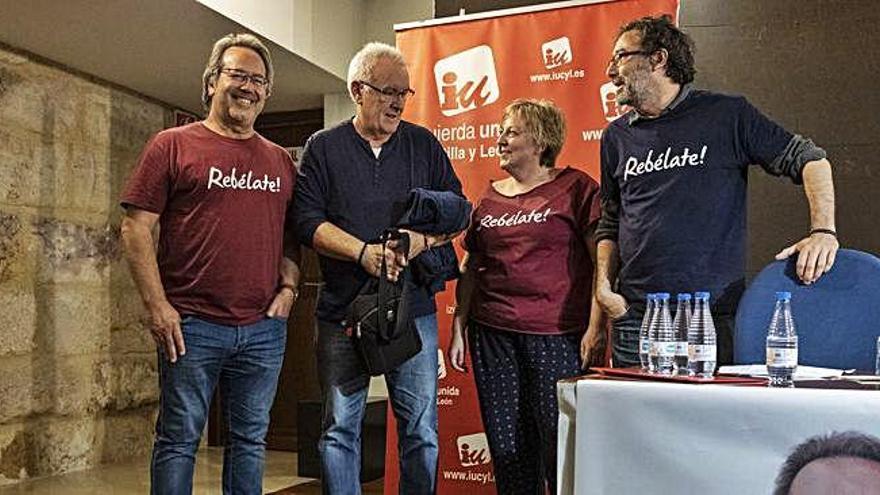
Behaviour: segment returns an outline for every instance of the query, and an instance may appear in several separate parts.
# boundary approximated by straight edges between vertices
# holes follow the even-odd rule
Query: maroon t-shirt
[[[284,149],[257,135],[245,140],[232,139],[215,133],[199,122],[160,132],[147,144],[121,198],[122,205],[160,214],[160,230],[157,257],[163,286],[169,301],[180,313],[195,315],[223,325],[245,325],[261,320],[274,297],[278,285],[286,211],[291,200],[295,176],[292,159]]]
[[[555,179],[528,192],[511,197],[500,194],[490,185],[474,212],[471,223],[464,240],[465,248],[479,260],[476,266],[476,286],[469,314],[476,322],[500,329],[533,334],[556,334],[584,331],[589,321],[593,268],[585,237],[589,228],[600,216],[598,183],[577,169],[567,168],[559,172]]]

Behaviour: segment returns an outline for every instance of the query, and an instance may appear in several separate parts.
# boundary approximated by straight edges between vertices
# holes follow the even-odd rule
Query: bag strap
[[[394,283],[387,280],[387,263],[384,252],[387,247],[387,243],[392,240],[398,241],[398,249],[408,254],[409,250],[409,236],[395,229],[389,229],[384,232],[380,238],[383,249],[383,254],[380,269],[380,275],[378,285],[377,297],[378,319],[378,329],[379,337],[387,341],[391,340],[392,334],[395,329],[389,325],[389,320],[396,320],[396,314],[389,314],[390,310],[386,309],[386,302],[393,299],[400,288],[401,281]],[[399,306],[392,311],[399,311]]]

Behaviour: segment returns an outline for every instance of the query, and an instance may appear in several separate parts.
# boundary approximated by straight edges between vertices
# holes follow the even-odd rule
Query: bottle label
[[[716,361],[716,345],[708,344],[701,345],[691,344],[688,347],[688,359],[695,362],[700,361]]]
[[[651,355],[669,357],[674,356],[676,352],[676,342],[653,342],[651,349]]]
[[[649,340],[650,339],[642,338],[644,339],[640,339],[640,354],[650,354],[651,348],[651,344]]]
[[[766,360],[767,366],[778,367],[793,367],[797,366],[798,360],[798,348],[772,348],[768,347],[766,350]]]
[[[680,341],[675,343],[675,354],[678,356],[688,356],[688,345],[687,341]]]

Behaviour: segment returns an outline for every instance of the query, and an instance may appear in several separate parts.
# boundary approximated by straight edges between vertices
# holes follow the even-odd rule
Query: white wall
[[[425,20],[433,18],[434,0],[365,0],[366,9],[365,32],[367,41],[380,41],[391,45],[395,44],[394,24],[406,22]]]
[[[341,121],[351,118],[355,112],[354,104],[348,93],[331,93],[324,95],[324,124],[325,128],[332,126]]]
[[[204,5],[233,20],[256,33],[274,42],[338,77],[345,80],[348,59],[364,44],[365,34],[366,3],[361,0],[196,0]]]
[[[196,0],[204,5],[285,48],[345,81],[349,59],[368,41],[380,41],[394,45],[393,24],[403,22],[428,19],[433,16],[434,5],[433,0]]]
[[[294,17],[294,0],[196,0],[200,3],[216,11],[268,39],[286,48],[293,46],[294,36],[294,25],[291,21]]]
[[[365,28],[364,19],[366,15],[365,2],[356,0],[314,0],[312,7],[312,57],[323,67],[341,78],[346,79],[349,60],[365,43]]]

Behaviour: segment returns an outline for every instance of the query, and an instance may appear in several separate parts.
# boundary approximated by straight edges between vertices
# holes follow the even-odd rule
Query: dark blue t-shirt
[[[364,241],[375,240],[385,229],[396,225],[406,211],[409,191],[417,187],[440,191],[453,191],[461,196],[461,185],[443,148],[429,130],[402,120],[397,130],[383,146],[377,159],[368,142],[359,135],[350,120],[312,135],[306,145],[294,194],[294,206],[299,240],[310,247],[316,228],[325,221]],[[324,284],[320,295],[316,313],[319,320],[338,322],[344,319],[348,307],[370,275],[354,262],[339,260],[319,255]],[[408,286],[411,315],[417,317],[436,312],[433,297],[425,287]]]
[[[744,98],[685,88],[684,98],[656,119],[631,119],[630,113],[612,122],[603,135],[601,146],[601,186],[603,205],[618,206],[617,240],[621,259],[618,290],[630,304],[643,305],[646,293],[659,291],[678,292],[710,291],[716,308],[734,309],[744,287],[746,244],[746,203],[748,164],[759,164],[771,174],[781,175],[778,158],[794,136],[763,115]],[[798,170],[787,170],[796,182],[800,179]]]

